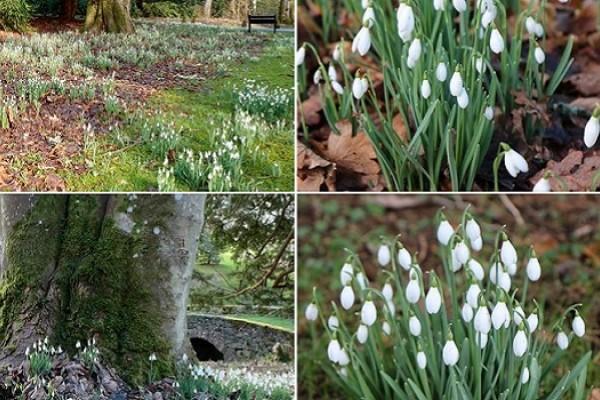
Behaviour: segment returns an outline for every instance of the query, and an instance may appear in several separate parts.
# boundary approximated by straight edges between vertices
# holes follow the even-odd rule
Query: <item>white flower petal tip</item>
[[[513,353],[518,357],[522,357],[525,353],[526,352],[528,347],[528,343],[527,338],[524,331],[520,329],[515,336],[513,340]]]
[[[595,112],[586,124],[584,131],[584,141],[585,145],[589,148],[593,147],[596,143],[598,139],[600,132],[600,121],[598,117]]]
[[[493,29],[490,38],[490,49],[496,54],[497,54],[501,53],[504,49],[504,39],[503,37],[498,30],[499,29]]]
[[[368,338],[368,329],[366,325],[362,324],[361,324],[358,329],[357,332],[357,340],[362,344],[366,343],[366,342]]]
[[[541,65],[542,64],[545,62],[545,55],[544,51],[540,47],[536,47],[536,48],[534,51],[534,56],[537,63]]]
[[[447,246],[450,240],[450,239],[454,233],[454,229],[450,223],[445,219],[443,219],[438,227],[437,234],[437,238],[439,242],[445,246]]]
[[[415,27],[415,18],[413,9],[408,5],[404,3],[401,3],[397,11],[397,24],[398,34],[402,41],[406,43],[411,39],[413,31]]]
[[[389,246],[385,245],[381,245],[378,250],[377,256],[378,262],[380,266],[385,267],[390,263],[391,259],[391,254]]]
[[[532,257],[528,262],[526,269],[529,280],[534,282],[540,279],[541,275],[541,266],[538,259],[536,257]]]
[[[579,337],[583,337],[585,334],[585,323],[581,316],[577,314],[572,323],[572,329],[575,335]]]
[[[304,45],[297,50],[295,60],[295,65],[298,66],[303,64],[305,59],[306,51]]]
[[[352,52],[358,52],[363,57],[369,50],[371,46],[371,40],[369,28],[367,26],[363,26],[355,37],[352,44]]]
[[[569,340],[567,335],[562,331],[561,331],[557,334],[556,338],[556,342],[558,346],[561,350],[565,350],[568,348],[569,344]]]
[[[446,366],[452,366],[456,365],[459,359],[459,352],[457,346],[453,340],[448,340],[443,348],[443,360]]]
[[[548,178],[542,177],[533,187],[532,192],[537,193],[547,193],[552,191],[552,189],[550,181]]]
[[[436,79],[440,82],[444,82],[447,78],[448,72],[447,68],[445,64],[441,62],[437,65],[436,70]]]
[[[430,288],[427,294],[425,301],[426,309],[429,314],[435,314],[439,312],[441,308],[442,300],[440,290],[435,286]]]
[[[524,157],[513,149],[509,149],[504,156],[504,164],[507,170],[512,177],[516,177],[520,172],[525,173],[529,171],[528,164]]]
[[[361,320],[364,324],[368,326],[372,326],[375,322],[377,318],[377,311],[373,301],[367,300],[363,305],[361,311]]]
[[[347,284],[343,289],[340,295],[340,302],[343,308],[347,310],[348,310],[354,305],[355,299],[355,295],[353,290],[351,286]]]
[[[307,307],[305,311],[305,315],[306,319],[310,321],[314,321],[317,319],[318,315],[318,309],[316,305],[317,304],[312,303],[307,306]]]
[[[427,364],[427,361],[425,353],[421,351],[419,351],[416,358],[417,360],[417,364],[420,369],[425,369]]]
[[[461,92],[457,98],[457,102],[460,108],[465,110],[469,103],[469,97],[467,92],[465,88],[463,88]]]
[[[453,7],[455,8],[457,12],[461,13],[467,10],[467,5],[465,0],[452,0]]]

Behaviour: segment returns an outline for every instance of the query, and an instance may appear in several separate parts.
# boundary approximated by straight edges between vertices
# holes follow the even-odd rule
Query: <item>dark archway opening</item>
[[[213,344],[206,340],[196,337],[190,339],[193,350],[194,350],[199,361],[220,361],[224,360],[224,356]]]

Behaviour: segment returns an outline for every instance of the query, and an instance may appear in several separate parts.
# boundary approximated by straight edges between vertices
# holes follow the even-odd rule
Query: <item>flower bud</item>
[[[453,74],[450,81],[450,92],[453,96],[457,97],[461,95],[464,88],[463,85],[463,81],[460,73],[457,69]]]
[[[442,62],[441,62],[437,65],[436,70],[436,77],[439,82],[444,82],[447,78],[448,71],[447,70],[446,64]]]
[[[305,315],[306,319],[310,321],[314,321],[317,319],[318,315],[318,310],[317,306],[313,303],[310,303],[307,307],[305,311]],[[80,349],[80,342],[77,342],[76,348]]]
[[[381,245],[378,250],[377,258],[380,265],[383,267],[387,266],[390,263],[391,259],[391,255],[389,246],[385,245]]]
[[[539,321],[538,317],[536,312],[534,312],[530,314],[527,319],[527,322],[529,326],[530,333],[534,333],[537,328]]]
[[[561,331],[557,334],[556,341],[558,346],[561,350],[565,350],[568,348],[569,344],[569,340],[568,336],[563,332],[565,331]]]
[[[431,87],[430,82],[426,79],[425,78],[422,82],[421,87],[421,94],[424,99],[428,99],[430,97],[431,93]]]
[[[466,236],[472,241],[481,236],[481,229],[479,225],[475,220],[475,219],[471,217],[467,217],[467,221],[465,229],[466,233]]]
[[[487,335],[491,328],[491,317],[488,309],[486,305],[480,305],[475,315],[474,320],[474,327],[476,331]]]
[[[584,141],[585,145],[589,148],[593,147],[597,141],[598,137],[600,133],[600,120],[599,122],[600,107],[598,107],[593,114],[586,124],[584,131]]]
[[[494,28],[491,34],[490,41],[490,47],[492,51],[496,54],[497,54],[501,53],[504,49],[504,40],[498,29]]]
[[[334,330],[338,329],[339,325],[339,321],[337,317],[333,315],[331,315],[328,320],[328,326],[330,330]]]
[[[345,263],[342,268],[340,272],[340,279],[342,286],[344,286],[350,282],[351,282],[352,278],[353,278],[354,272],[352,264],[348,263]]]
[[[479,296],[481,292],[481,290],[478,284],[474,283],[472,283],[469,287],[466,295],[467,303],[474,309],[478,308],[479,304]]]
[[[484,111],[484,117],[490,121],[492,121],[494,117],[494,111],[492,107],[491,106],[487,106]]]
[[[358,329],[357,332],[357,340],[362,344],[366,343],[366,342],[368,338],[368,329],[366,325],[362,324],[361,324]]]
[[[530,377],[530,373],[528,367],[524,367],[524,368],[521,375],[521,383],[524,385],[528,383]]]
[[[583,337],[585,333],[585,323],[581,316],[577,313],[572,323],[572,329],[575,335],[579,337]]]
[[[463,319],[466,323],[470,323],[473,318],[474,314],[473,308],[467,303],[465,303],[462,308],[462,317]]]
[[[392,301],[393,297],[393,289],[390,283],[388,282],[386,282],[382,290],[382,293],[384,297],[387,301]]]
[[[410,254],[406,248],[402,246],[399,250],[397,256],[397,260],[399,265],[405,270],[409,271],[412,263],[412,259]]]
[[[522,357],[525,353],[526,352],[528,347],[528,343],[527,338],[523,329],[519,329],[513,340],[513,353],[514,353],[516,357]]]
[[[391,334],[391,327],[387,321],[384,321],[382,325],[382,329],[384,333],[388,336],[392,335]]]
[[[339,359],[341,348],[337,339],[332,339],[329,343],[327,350],[328,357],[333,363],[337,363]]]
[[[452,0],[452,3],[457,12],[461,13],[465,11],[466,11],[467,7],[466,1],[464,0]]]
[[[421,291],[418,280],[415,275],[413,279],[412,275],[411,278],[406,288],[406,298],[409,303],[413,304],[417,303],[419,299],[421,294]]]
[[[415,25],[415,19],[413,10],[410,6],[405,3],[401,3],[397,11],[397,23],[398,33],[403,42],[408,42],[411,38]]]
[[[506,328],[510,325],[510,314],[506,305],[505,301],[499,301],[495,306],[492,312],[491,316],[492,324],[495,330],[499,330],[503,326]]]
[[[459,356],[459,352],[457,346],[453,340],[448,340],[443,348],[443,359],[444,363],[448,366],[454,366],[458,362]]]
[[[350,285],[346,285],[343,289],[340,295],[340,302],[343,308],[347,310],[349,310],[353,305],[355,301],[355,295],[353,290],[351,286]]]
[[[416,337],[420,335],[422,329],[421,324],[418,318],[414,315],[412,315],[409,320],[409,329],[411,334]]]
[[[463,88],[457,99],[458,104],[461,109],[464,109],[468,106],[469,102],[469,97],[467,92],[465,88],[463,86]]]
[[[296,55],[295,62],[296,66],[298,66],[304,63],[306,51],[304,45],[297,50]]]
[[[528,277],[530,281],[538,281],[541,275],[541,267],[537,257],[534,256],[529,259],[526,269]]]
[[[547,192],[551,192],[551,186],[550,181],[547,177],[542,177],[534,186],[532,190],[533,192],[540,193]]]
[[[475,259],[471,259],[466,263],[466,268],[472,273],[476,280],[481,281],[484,279],[485,275],[482,265],[476,260]]]
[[[425,353],[423,351],[419,351],[416,356],[418,367],[421,369],[425,369],[426,367],[427,361]]]
[[[443,218],[438,228],[437,233],[437,238],[439,242],[445,246],[447,246],[450,240],[450,239],[454,233],[454,230],[452,226],[445,218],[446,217],[441,217]]]
[[[436,286],[432,286],[429,290],[425,299],[426,309],[429,314],[435,314],[440,311],[442,301],[441,296],[440,289]]]
[[[377,311],[373,301],[367,299],[363,305],[361,311],[361,320],[364,324],[368,326],[372,326],[375,322],[377,318]]]
[[[534,55],[535,59],[538,64],[543,64],[545,60],[545,54],[543,50],[538,46],[537,45],[534,51]]]

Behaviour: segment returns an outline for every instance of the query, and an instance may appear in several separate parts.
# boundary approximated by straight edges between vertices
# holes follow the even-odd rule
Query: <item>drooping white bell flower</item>
[[[524,368],[521,375],[521,382],[523,385],[528,383],[530,376],[529,368],[528,367],[524,367]]]
[[[542,64],[544,63],[545,59],[545,54],[542,48],[538,46],[537,45],[534,51],[534,56],[537,63],[541,65]]]
[[[544,176],[533,186],[532,192],[538,193],[551,192],[552,190],[550,180]]]
[[[453,250],[453,252],[456,256],[457,261],[462,265],[463,265],[469,260],[470,254],[468,246],[467,246],[462,238],[460,238],[456,244]]]
[[[349,263],[345,263],[342,268],[340,272],[340,279],[342,286],[344,286],[349,283],[352,279],[354,275],[353,265]]]
[[[504,270],[500,276],[497,286],[507,292],[510,290],[511,286],[511,278],[509,273],[505,271]]]
[[[479,57],[474,60],[476,70],[481,74],[482,73],[485,71],[485,63],[483,58],[481,57]]]
[[[336,44],[336,45],[332,54],[332,58],[336,61],[338,61],[340,60],[343,47],[340,43]]]
[[[419,320],[415,315],[411,315],[410,319],[409,320],[409,329],[411,334],[416,337],[420,335],[422,330],[422,328],[421,324]]]
[[[541,275],[541,267],[538,259],[535,255],[535,252],[532,252],[532,255],[528,262],[526,269],[527,273],[527,275],[530,281],[538,281]]]
[[[536,28],[535,32],[536,36],[540,38],[544,36],[544,28],[542,24],[538,22],[537,24],[536,22]]]
[[[445,4],[445,0],[433,0],[433,6],[434,10],[438,11],[442,11],[444,8]]]
[[[393,302],[394,301],[386,300],[385,303],[384,308],[388,311],[391,316],[395,315],[395,306]]]
[[[418,367],[421,369],[425,369],[427,364],[427,361],[425,353],[422,351],[418,351],[416,358]]]
[[[467,301],[468,304],[474,309],[478,308],[479,304],[479,296],[481,292],[481,290],[478,284],[476,283],[471,283],[467,291],[466,297]]]
[[[557,334],[556,338],[556,342],[558,346],[561,350],[565,350],[568,348],[569,344],[569,339],[567,335],[562,330]]]
[[[356,281],[359,285],[359,286],[363,291],[368,285],[368,281],[367,279],[362,272],[358,272],[355,277]]]
[[[295,60],[295,65],[298,66],[303,64],[304,63],[306,51],[304,45],[297,50]]]
[[[354,305],[355,299],[355,295],[353,289],[351,285],[347,284],[343,289],[340,295],[340,302],[343,308],[347,310],[348,310]]]
[[[461,109],[465,109],[468,106],[469,102],[469,97],[467,92],[464,86],[461,92],[457,98],[457,102],[458,104]]]
[[[382,289],[382,293],[386,301],[392,301],[393,297],[393,290],[392,285],[388,282],[387,281],[384,285],[384,286]]]
[[[400,244],[400,249],[398,250],[397,259],[399,265],[405,270],[409,271],[412,263],[412,259],[410,254],[407,249]]]
[[[537,328],[539,321],[539,319],[536,311],[532,312],[527,318],[527,322],[529,327],[530,333],[534,333]]]
[[[362,344],[366,343],[366,342],[368,338],[368,329],[366,325],[362,324],[361,324],[358,329],[357,332],[357,340]]]
[[[352,51],[355,52],[357,51],[363,57],[369,50],[371,46],[371,42],[370,31],[368,26],[363,26],[355,37],[352,44]]]
[[[491,321],[491,317],[488,309],[484,302],[482,305],[481,303],[475,315],[474,320],[474,327],[476,331],[487,335],[490,331],[492,322]]]
[[[329,64],[328,71],[328,75],[331,81],[337,81],[338,79],[337,72],[333,64]]]
[[[478,281],[482,281],[484,279],[485,275],[483,267],[477,260],[471,258],[467,263],[466,267],[473,275]]]
[[[350,363],[350,359],[348,355],[348,354],[344,348],[341,348],[338,355],[338,359],[337,363],[341,366],[346,366]]]
[[[487,106],[484,111],[484,117],[490,121],[492,121],[494,117],[494,110],[491,106]]]
[[[409,5],[405,3],[401,3],[397,11],[397,25],[399,37],[401,38],[404,43],[408,42],[411,38],[415,25],[415,19],[413,9]]]
[[[504,39],[503,37],[498,30],[499,29],[494,28],[492,31],[490,38],[490,49],[496,54],[497,54],[501,53],[504,49]]]
[[[374,9],[371,7],[367,7],[363,15],[362,21],[363,25],[367,25],[369,28],[373,26],[375,20],[375,16]]]
[[[418,302],[421,295],[421,290],[416,272],[411,271],[411,278],[406,288],[405,292],[406,298],[409,303],[414,304]]]
[[[506,145],[507,149],[504,154],[504,164],[507,170],[512,177],[516,177],[521,172],[525,173],[529,170],[527,162],[520,154],[511,148]]]
[[[511,318],[510,319],[510,314],[507,307],[503,297],[501,297],[501,300],[495,305],[491,315],[492,324],[495,330],[499,330],[503,325],[506,329],[509,326]]]
[[[509,265],[516,264],[518,260],[517,253],[515,248],[512,243],[504,233],[503,236],[503,241],[500,252],[500,257],[503,264],[508,267]]]
[[[537,24],[534,18],[530,16],[526,18],[525,23],[526,30],[528,31],[529,35],[533,35],[532,36],[536,35],[536,24]]]
[[[467,218],[466,226],[465,227],[466,235],[470,241],[472,241],[481,236],[481,229],[479,225],[476,221],[472,216],[468,215]]]
[[[331,315],[328,320],[328,326],[330,330],[334,330],[338,329],[339,325],[339,321],[337,317],[335,315]]]
[[[390,263],[391,259],[391,254],[389,246],[385,244],[384,244],[379,247],[377,257],[380,266],[385,267]]]
[[[497,285],[504,271],[503,267],[499,262],[495,262],[491,265],[489,273],[489,278],[491,282]]]
[[[524,318],[525,318],[525,314],[523,309],[521,305],[518,305],[513,308],[513,317],[515,325],[520,326]]]
[[[382,324],[382,329],[384,333],[388,336],[392,335],[391,334],[391,327],[387,321],[384,321]]]
[[[489,335],[478,332],[480,333],[476,333],[476,338],[475,340],[477,345],[482,349],[483,349],[486,347],[488,340],[488,336]]]
[[[457,12],[461,13],[465,11],[466,11],[467,7],[466,1],[464,0],[452,0],[453,7],[455,8]]]
[[[462,317],[465,322],[468,323],[473,319],[474,313],[473,308],[467,303],[465,303],[462,308]]]
[[[456,70],[453,74],[450,81],[450,92],[453,96],[457,97],[460,96],[464,88],[463,85],[463,81],[461,76],[460,71]]]
[[[439,242],[445,246],[447,246],[451,238],[454,233],[454,228],[450,224],[442,213],[442,219],[438,227],[437,234],[437,238]]]
[[[329,343],[327,350],[328,357],[333,363],[337,363],[339,359],[341,348],[337,339],[332,339]]]
[[[306,319],[310,321],[314,321],[317,319],[318,315],[318,309],[315,303],[310,303],[307,307],[305,311],[305,315]]]
[[[473,250],[473,251],[478,252],[482,249],[483,245],[483,241],[481,236],[473,241],[471,241],[471,246]]]
[[[527,337],[523,329],[521,328],[520,328],[515,336],[513,340],[513,353],[514,353],[516,357],[522,357],[525,353],[527,350],[528,346],[528,342]]]
[[[313,76],[313,82],[315,85],[319,85],[322,79],[322,73],[321,68],[318,68],[315,72]]]
[[[491,7],[493,8],[488,8],[482,15],[481,24],[482,28],[486,28],[492,24],[492,23],[495,19],[497,15],[497,11],[496,7]]]
[[[436,282],[435,277],[432,281],[431,286],[426,296],[425,303],[427,312],[430,314],[435,314],[440,311],[442,300],[441,294]]]
[[[358,100],[363,97],[363,95],[367,92],[368,88],[368,81],[366,77],[367,76],[359,77],[357,76],[354,80],[353,82],[352,89],[353,96]]]
[[[420,38],[415,38],[411,43],[408,50],[407,65],[409,69],[413,69],[416,65],[420,57],[422,52],[422,47]]]
[[[580,316],[578,312],[572,322],[572,329],[575,335],[579,337],[583,337],[585,333],[585,323],[581,316]]]
[[[453,339],[451,334],[449,334],[449,338],[446,342],[443,348],[443,360],[446,366],[455,366],[459,359],[459,352],[457,347]]]
[[[331,81],[331,86],[334,91],[339,95],[343,95],[344,93],[344,89],[342,85],[339,82],[335,81]]]
[[[361,0],[361,5],[363,9],[365,9],[369,7],[370,7],[371,3],[371,0]]]
[[[448,71],[445,63],[441,62],[437,65],[436,70],[436,78],[439,82],[443,82],[447,79]]]
[[[375,322],[377,318],[377,310],[372,300],[366,300],[361,309],[361,320],[364,324],[368,326],[372,326]]]
[[[594,110],[593,114],[590,118],[586,124],[584,131],[584,141],[585,145],[589,148],[593,147],[597,141],[600,134],[600,122],[599,118],[600,114],[600,106]]]
[[[421,87],[421,94],[424,99],[428,99],[430,97],[432,89],[431,90],[431,85],[428,79],[425,78],[422,82]]]

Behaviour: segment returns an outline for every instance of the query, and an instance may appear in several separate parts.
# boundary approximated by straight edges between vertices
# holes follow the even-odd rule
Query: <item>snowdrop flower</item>
[[[530,333],[534,333],[537,328],[539,321],[537,313],[537,311],[535,311],[529,315],[527,319],[527,322],[529,326]]]
[[[337,339],[333,338],[329,343],[327,350],[328,357],[333,363],[337,363],[339,359],[341,348]]]
[[[462,308],[462,317],[465,322],[468,323],[472,320],[474,315],[473,308],[467,303],[465,303]]]
[[[331,81],[331,87],[333,90],[335,92],[340,95],[340,96],[344,94],[344,87],[337,81]]]
[[[521,172],[525,173],[529,170],[527,162],[520,154],[511,148],[507,145],[503,143],[504,151],[504,163],[506,168],[508,172],[512,177],[516,177]]]
[[[422,82],[421,87],[421,94],[424,99],[428,99],[430,97],[431,93],[431,87],[430,83],[426,77]]]
[[[297,50],[296,55],[295,62],[296,66],[298,66],[304,63],[306,51],[304,45]]]
[[[487,28],[494,20],[495,19],[497,14],[497,10],[495,6],[487,9],[482,15],[481,25],[483,28]]]
[[[367,299],[363,305],[361,311],[361,320],[364,324],[368,326],[372,326],[375,322],[377,317],[377,311],[373,301]]]
[[[456,256],[456,260],[462,265],[463,265],[469,260],[470,254],[469,250],[467,246],[462,238],[459,238],[459,239],[455,246],[453,250],[453,254]]]
[[[421,350],[419,351],[418,352],[416,358],[418,366],[421,369],[425,369],[426,367],[427,361],[425,353]]]
[[[349,310],[353,305],[355,301],[355,295],[351,286],[351,285],[347,284],[343,289],[340,295],[340,302],[343,308],[347,310]]]
[[[489,277],[491,282],[497,285],[501,277],[504,270],[501,264],[497,261],[491,265],[489,273]]]
[[[358,329],[357,332],[357,340],[362,344],[366,343],[366,342],[368,338],[368,329],[366,325],[362,324],[361,324]]]
[[[322,73],[320,68],[318,68],[315,72],[313,76],[313,82],[315,85],[319,85],[319,84],[322,79]]]
[[[408,42],[411,38],[415,25],[415,19],[413,10],[410,6],[405,3],[401,3],[397,11],[397,25],[399,37],[401,38],[404,43]]]
[[[439,242],[445,246],[447,246],[451,238],[454,233],[454,229],[443,214],[441,214],[441,221],[438,227],[437,234],[437,238]]]
[[[330,64],[328,68],[328,75],[331,81],[337,81],[338,79],[337,72],[333,64]]]
[[[384,321],[382,325],[382,329],[384,333],[388,336],[392,335],[391,334],[391,327],[387,321]]]
[[[412,263],[412,261],[411,256],[407,249],[401,244],[399,244],[400,248],[397,255],[397,259],[398,263],[403,269],[409,271]]]
[[[365,9],[369,7],[370,7],[371,3],[371,0],[361,0],[361,5],[363,9]]]
[[[328,320],[328,326],[330,330],[334,330],[338,329],[339,325],[339,321],[337,317],[333,315],[331,315]]]
[[[377,257],[380,266],[384,267],[388,265],[390,263],[391,259],[390,247],[384,244],[379,247]]]
[[[556,342],[558,346],[561,350],[565,350],[568,348],[569,344],[569,339],[567,335],[562,330],[557,334],[556,341]]]
[[[521,305],[517,305],[517,306],[513,308],[513,317],[515,324],[515,325],[520,326],[522,322],[525,315],[524,311]]]
[[[600,122],[599,118],[600,114],[600,107],[598,107],[594,110],[593,114],[586,124],[584,131],[584,141],[585,145],[589,148],[593,147],[597,141],[600,133]]]
[[[545,60],[545,54],[543,50],[538,46],[537,45],[534,51],[534,57],[537,63],[539,64],[543,64]]]
[[[475,59],[475,67],[476,69],[480,74],[484,72],[485,70],[485,63],[483,58],[481,57],[479,57]]]
[[[368,286],[368,282],[367,279],[362,272],[358,272],[356,275],[356,280],[359,285],[359,287],[363,290]]]
[[[510,314],[506,305],[504,296],[505,295],[501,294],[500,299],[496,304],[492,312],[491,316],[492,324],[495,330],[499,330],[503,326],[507,329],[511,321]]]
[[[527,351],[528,343],[527,338],[524,331],[522,327],[518,330],[518,331],[513,340],[513,353],[518,357],[522,357],[525,353]]]
[[[388,282],[386,282],[382,290],[382,293],[386,301],[392,301],[393,297],[393,289],[390,283]]]
[[[359,77],[357,72],[357,75],[353,82],[352,89],[353,94],[356,99],[358,100],[367,92],[368,88],[368,81],[366,77],[367,76]]]
[[[453,96],[457,97],[461,95],[463,90],[464,90],[462,77],[461,76],[460,72],[457,66],[457,69],[453,74],[450,81],[450,92]]]
[[[529,368],[528,367],[524,367],[524,368],[521,375],[521,382],[523,385],[528,383],[530,376]]]
[[[476,331],[487,335],[490,331],[492,322],[491,321],[491,317],[488,309],[483,298],[482,299],[478,309],[475,315],[474,320],[474,327]]]
[[[481,229],[479,225],[471,215],[467,215],[467,222],[465,227],[466,235],[470,241],[472,241],[481,236]]]
[[[82,348],[81,347],[81,345],[80,341],[77,341],[75,347],[78,349]],[[315,307],[316,309],[316,306]]]
[[[476,344],[482,349],[484,349],[487,344],[488,340],[488,334],[478,333],[476,335]]]
[[[419,38],[415,38],[410,44],[408,52],[407,65],[409,69],[413,69],[418,61],[421,55],[422,51],[422,47],[421,42]]]
[[[342,46],[340,43],[336,44],[336,45],[332,54],[332,57],[335,61],[339,61],[341,57]]]
[[[337,363],[341,366],[346,366],[350,363],[350,359],[345,349],[343,348],[341,348],[338,354],[338,358]]]
[[[353,265],[349,263],[345,263],[342,268],[340,272],[340,279],[342,286],[344,286],[348,284],[352,279],[354,274]]]
[[[510,290],[511,284],[511,280],[509,272],[503,271],[499,278],[499,280],[497,284],[500,288],[507,292]]]
[[[463,86],[463,88],[457,99],[458,104],[461,109],[464,109],[468,106],[469,102],[469,97],[467,92],[465,88]]]
[[[481,292],[481,290],[479,286],[476,282],[472,282],[467,291],[466,297],[467,301],[467,302],[473,309],[478,308],[479,302],[479,296]]]
[[[480,237],[475,240],[471,242],[471,246],[473,250],[473,251],[477,252],[481,250],[483,246],[483,244],[482,237]]]
[[[363,57],[369,50],[371,46],[371,41],[370,32],[368,26],[363,26],[355,37],[352,44],[352,51],[355,52],[357,51]]]
[[[417,303],[419,299],[421,294],[421,290],[416,272],[413,270],[411,273],[410,280],[406,288],[406,298],[409,303],[413,304]]]
[[[544,37],[544,28],[542,24],[540,23],[536,23],[535,33],[536,35],[537,36],[541,38],[543,35]]]
[[[491,106],[487,106],[484,111],[484,117],[490,121],[492,121],[494,116],[494,111],[492,107]]]
[[[421,333],[422,327],[420,322],[418,318],[411,312],[411,316],[409,320],[409,329],[411,334],[416,337],[420,335]]]
[[[501,53],[504,49],[504,40],[498,29],[494,28],[491,34],[490,39],[490,47],[492,51],[496,54],[497,54]]]
[[[157,358],[155,353],[152,353],[149,357],[149,361],[153,362],[157,360]]]
[[[307,307],[305,311],[305,315],[306,319],[310,321],[314,321],[317,319],[318,315],[318,309],[315,303],[310,303]],[[77,342],[76,348],[80,349],[80,344],[81,343]]]
[[[503,234],[503,242],[501,248],[500,254],[501,260],[504,265],[508,267],[509,265],[516,264],[518,260],[516,250],[506,235],[507,234]]]
[[[532,191],[536,193],[551,192],[552,188],[551,187],[550,181],[546,175],[545,173],[544,175],[534,186],[532,190]]]
[[[444,82],[447,78],[448,71],[447,70],[446,64],[442,62],[441,62],[437,65],[436,70],[436,77],[439,82]]]
[[[461,13],[465,11],[466,11],[467,7],[466,1],[464,0],[452,0],[452,3],[457,12]]]
[[[451,332],[449,332],[447,341],[443,348],[443,359],[444,363],[448,366],[454,366],[458,362],[459,356],[459,352],[457,347],[453,339]]]
[[[434,10],[438,11],[442,11],[444,8],[444,6],[445,0],[433,0],[433,6]]]
[[[442,301],[441,294],[437,284],[437,281],[435,277],[432,278],[431,286],[426,296],[425,303],[427,312],[430,314],[435,314],[440,311]]]
[[[534,18],[530,16],[528,17],[527,17],[525,21],[525,25],[526,29],[530,35],[535,35],[536,33],[536,26],[537,24]]]
[[[572,323],[572,329],[575,335],[579,337],[583,337],[585,333],[585,323],[581,316],[580,316],[578,312],[576,312],[576,315]]]
[[[472,273],[476,280],[481,281],[484,279],[485,274],[482,265],[476,260],[471,258],[467,263],[466,268]]]
[[[386,300],[384,307],[384,311],[386,307],[389,313],[389,314],[393,316],[395,313],[395,306],[393,302],[394,301]]]
[[[531,257],[528,262],[526,269],[527,273],[527,275],[530,281],[538,281],[541,275],[541,267],[534,250],[532,250]]]
[[[362,21],[363,25],[367,25],[369,28],[373,26],[375,19],[375,15],[374,11],[372,7],[367,7],[363,15]]]

